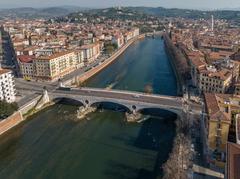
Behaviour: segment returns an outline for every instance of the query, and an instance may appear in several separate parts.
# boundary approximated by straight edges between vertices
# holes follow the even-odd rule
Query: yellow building
[[[36,70],[36,75],[35,75],[37,79],[48,80],[56,80],[62,77],[67,74],[68,74],[76,69],[76,54],[72,51],[66,51],[64,52],[56,53],[56,54],[49,56],[41,56],[37,58],[34,62]]]
[[[215,164],[220,167],[224,167],[225,158],[226,152],[226,146],[228,141],[229,135],[229,131],[231,127],[234,123],[235,116],[238,112],[240,108],[240,98],[227,94],[222,94],[206,93],[204,94],[205,98],[206,110],[207,116],[205,120],[206,127],[207,131],[207,138],[208,148],[212,159],[214,163]]]

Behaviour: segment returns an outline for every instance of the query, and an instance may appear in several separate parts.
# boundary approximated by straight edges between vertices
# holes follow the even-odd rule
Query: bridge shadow
[[[121,163],[116,161],[111,160],[107,162],[108,168],[104,173],[107,178],[125,179],[154,179],[154,176],[152,172],[148,170],[144,169],[140,169],[136,167],[130,166],[126,164]]]
[[[148,109],[143,109],[139,111],[144,115],[148,116],[148,119],[142,122],[140,128],[136,137],[131,136],[127,135],[119,136],[113,136],[113,139],[122,141],[126,142],[127,140],[127,145],[131,145],[139,149],[148,150],[154,151],[156,155],[156,159],[153,163],[154,167],[151,171],[143,168],[134,171],[138,173],[137,179],[155,179],[159,177],[162,177],[163,173],[162,165],[167,161],[172,150],[173,146],[174,139],[176,134],[176,128],[175,121],[177,118],[177,114],[168,111],[155,108],[146,108]],[[116,166],[126,168],[121,163]],[[128,126],[129,124],[124,123]],[[117,175],[117,170],[115,174]],[[112,173],[110,171],[109,175]],[[126,176],[122,178],[127,178]],[[135,125],[137,124],[132,124]]]
[[[151,174],[152,178],[156,178],[158,175],[162,176],[163,171],[161,167],[167,160],[169,157],[169,155],[172,150],[174,140],[176,133],[176,129],[175,120],[177,119],[177,115],[171,112],[164,110],[152,108],[150,109],[144,109],[140,111],[142,114],[146,115],[150,115],[149,119],[143,122],[140,130],[134,144],[136,148],[137,147],[143,149],[155,151],[157,153],[157,157],[155,162],[155,166],[153,171]]]

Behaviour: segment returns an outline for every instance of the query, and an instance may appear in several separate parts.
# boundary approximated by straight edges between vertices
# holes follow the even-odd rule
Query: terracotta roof
[[[228,142],[227,145],[227,179],[239,179],[240,177],[240,172],[239,168],[240,164],[240,145],[233,143]]]
[[[215,113],[219,111],[220,110],[218,104],[215,94],[211,93],[204,93],[205,100],[206,102],[206,106],[208,110],[209,113]]]
[[[1,69],[0,67],[0,75],[10,72],[11,72],[11,70],[5,69]]]
[[[204,59],[200,57],[192,57],[191,60],[192,64],[197,68],[201,68],[205,66],[206,64],[204,61]]]
[[[215,78],[220,78],[221,80],[225,80],[229,78],[232,74],[231,71],[227,69],[223,69],[219,71],[213,72],[210,71],[205,68],[201,68],[200,71],[200,73],[203,73],[208,75],[208,77],[212,78],[217,77]]]
[[[219,119],[225,121],[230,121],[231,119],[230,113],[231,112],[227,113],[220,108],[220,105],[223,105],[226,100],[230,98],[225,98],[228,96],[221,96],[221,94],[208,93],[204,93],[204,94],[206,105],[207,112],[209,116],[210,120],[217,120]]]
[[[95,47],[97,45],[99,45],[99,43],[92,43],[94,44],[89,44],[81,46],[80,49],[87,49]]]
[[[38,59],[43,60],[50,60],[66,55],[71,53],[74,51],[64,51],[62,52],[56,53],[52,55],[48,56],[42,56],[38,57]]]
[[[17,58],[20,62],[25,63],[29,63],[33,61],[34,58],[35,60],[35,56],[31,55],[33,56],[27,55],[19,55],[18,57],[17,55]]]

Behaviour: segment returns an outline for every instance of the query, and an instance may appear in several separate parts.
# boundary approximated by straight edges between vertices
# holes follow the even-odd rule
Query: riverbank
[[[105,61],[82,74],[76,76],[72,78],[65,81],[63,81],[63,85],[70,86],[74,84],[80,84],[86,81],[90,78],[92,77],[104,69],[117,59],[125,50],[135,42],[138,40],[145,38],[145,34],[144,34],[137,36],[130,40],[122,47],[107,59]]]
[[[186,60],[181,52],[175,46],[169,37],[167,33],[164,33],[163,35],[165,46],[166,51],[168,55],[172,66],[176,77],[177,79],[178,96],[183,94],[183,88],[185,84],[186,77],[188,70],[188,65]]]
[[[1,121],[0,122],[0,136],[4,134],[20,124],[28,119],[28,118],[44,109],[55,104],[57,102],[50,101],[46,90],[45,92],[44,90],[43,94],[40,94],[36,97],[24,105],[19,108],[16,112],[7,118]]]

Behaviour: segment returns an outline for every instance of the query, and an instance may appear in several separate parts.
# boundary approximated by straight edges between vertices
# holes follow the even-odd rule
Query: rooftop
[[[239,179],[240,177],[240,172],[239,168],[240,164],[240,145],[234,143],[230,143],[230,141],[227,145],[227,178],[230,179]]]
[[[38,57],[38,59],[43,60],[50,60],[66,55],[71,53],[74,51],[61,51],[63,52],[56,53],[52,55],[48,56],[42,56]]]
[[[31,55],[32,56],[28,55],[21,55],[17,56],[18,60],[23,63],[30,63],[34,60],[32,59],[35,59],[35,56]]]
[[[229,108],[229,105],[224,103],[228,100],[228,99],[230,96],[231,95],[223,94],[205,93],[204,94],[206,105],[207,112],[209,116],[210,120],[218,120],[220,119],[222,121],[230,121],[231,119],[230,111],[226,112],[225,109],[225,107]]]
[[[0,68],[0,75],[11,72],[11,70],[5,69]]]

